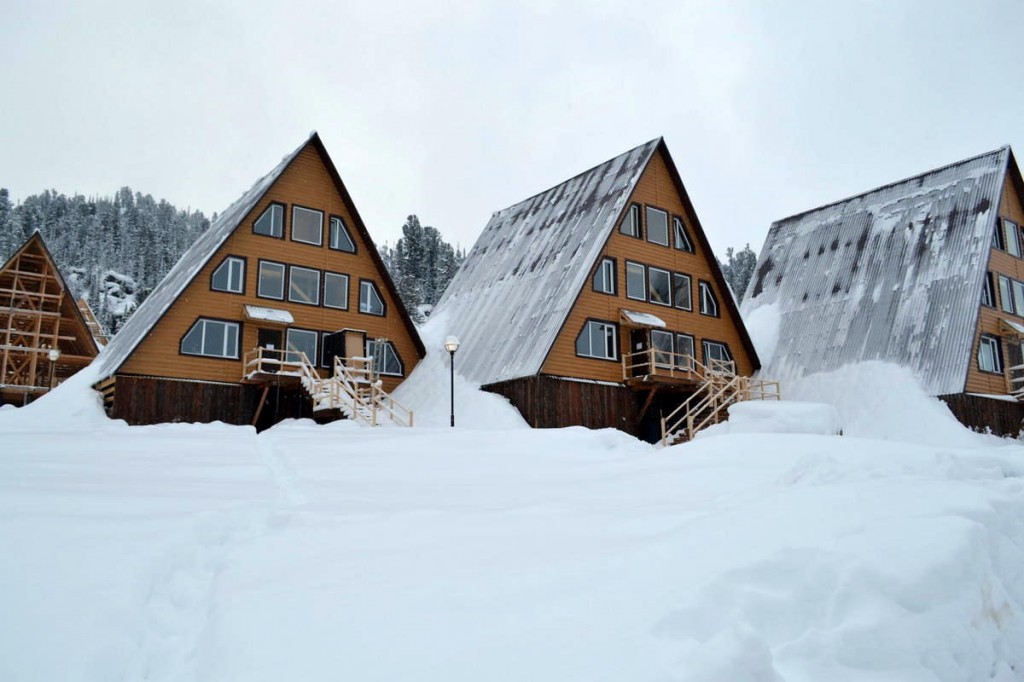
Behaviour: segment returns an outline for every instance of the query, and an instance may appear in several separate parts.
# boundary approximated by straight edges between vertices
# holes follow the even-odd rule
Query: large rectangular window
[[[705,315],[718,317],[718,301],[709,282],[701,281],[699,283],[700,307],[700,312]]]
[[[230,359],[236,359],[240,356],[238,350],[239,328],[238,323],[200,318],[182,339],[180,346],[181,354]]]
[[[656,367],[669,368],[673,367],[673,334],[669,332],[658,330],[651,330],[651,345],[654,352],[654,361]]]
[[[691,279],[689,275],[678,273],[673,273],[673,300],[676,308],[691,311],[692,307]]]
[[[289,292],[288,297],[289,301],[311,305],[319,305],[320,271],[296,266],[289,266]]]
[[[641,264],[626,261],[627,292],[626,293],[628,298],[642,301],[646,300],[645,266]]]
[[[584,326],[576,340],[576,352],[579,356],[611,360],[617,359],[617,328],[613,323],[589,320]]]
[[[323,221],[323,212],[298,206],[293,206],[291,233],[291,240],[321,246],[323,233],[322,227]]]
[[[244,292],[244,280],[245,260],[237,257],[228,257],[216,268],[212,275],[211,284],[211,288],[216,291],[240,294]]]
[[[270,298],[281,300],[284,298],[284,288],[285,264],[266,261],[260,261],[257,294],[259,297]]]
[[[999,374],[1003,374],[1000,341],[999,337],[990,335],[981,335],[979,342],[978,359],[978,366],[981,371],[986,372]]]
[[[1003,219],[1003,223],[1005,235],[1005,239],[1006,251],[1017,257],[1021,257],[1021,250],[1020,235],[1018,227],[1015,223],[1007,219]]]
[[[675,350],[676,356],[675,360],[677,368],[691,371],[695,369],[694,363],[695,357],[695,352],[694,337],[686,334],[677,333]]]
[[[360,289],[359,312],[373,315],[384,316],[385,312],[384,303],[376,286],[372,281],[366,280],[360,280]]]
[[[348,301],[349,279],[348,275],[326,272],[324,275],[324,291],[323,302],[325,307],[340,309],[348,309]]]
[[[668,247],[669,242],[668,223],[668,212],[648,206],[646,209],[647,231],[647,238],[650,242]]]
[[[592,281],[593,289],[598,292],[612,295],[616,295],[616,283],[615,260],[610,258],[603,258],[598,264]]]
[[[631,204],[627,211],[625,216],[620,226],[620,232],[632,237],[640,238],[641,234],[641,219],[640,206],[636,204]]]
[[[653,267],[648,267],[649,287],[649,299],[651,303],[667,306],[671,306],[671,281],[670,272],[665,270]]]
[[[300,358],[299,353],[303,353],[310,364],[314,364],[317,357],[317,347],[319,334],[314,331],[295,329],[291,328],[287,330],[287,339],[286,344],[288,353],[286,358],[290,362],[299,362]]]

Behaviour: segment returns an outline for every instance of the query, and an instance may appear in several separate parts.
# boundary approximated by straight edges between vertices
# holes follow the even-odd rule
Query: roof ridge
[[[947,170],[956,166],[966,164],[980,159],[1009,151],[1012,151],[1010,145],[1006,144],[996,149],[992,150],[950,163],[910,176],[878,186],[872,189],[814,207],[773,221],[772,226],[784,223],[806,216],[815,212],[847,203],[865,196],[921,178]]]

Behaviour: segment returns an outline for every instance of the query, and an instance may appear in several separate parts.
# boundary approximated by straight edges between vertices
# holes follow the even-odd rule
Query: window
[[[288,362],[299,362],[300,358],[299,353],[303,353],[308,361],[313,364],[317,356],[317,345],[319,333],[313,331],[289,328],[287,331],[287,338],[286,345],[288,353],[286,358]]]
[[[998,219],[995,224],[992,247],[1001,250],[1005,250],[1005,243],[1001,223]]]
[[[705,340],[703,342],[704,364],[711,368],[712,361],[723,362],[731,362],[732,358],[727,346],[719,342]]]
[[[322,242],[322,230],[323,212],[298,206],[293,206],[291,234],[291,240],[321,246]]]
[[[1002,219],[1005,235],[1005,246],[1007,251],[1012,255],[1017,257],[1021,257],[1021,250],[1020,235],[1018,227],[1015,223],[1006,219]]]
[[[239,358],[239,323],[200,318],[183,338],[180,345],[180,353],[188,355],[233,359]]]
[[[283,238],[283,226],[284,206],[280,204],[271,204],[260,216],[254,223],[253,228],[254,233],[277,238]]]
[[[391,342],[383,339],[378,339],[374,340],[367,340],[365,346],[365,355],[373,357],[373,371],[377,374],[396,376],[403,376],[404,372],[403,366],[393,345]]]
[[[257,295],[261,297],[282,300],[284,297],[284,283],[285,265],[267,261],[260,261],[259,266],[259,274]]]
[[[1024,315],[1024,283],[1016,280],[1011,280],[1011,284],[1013,295],[1013,302],[1015,313],[1018,315]]]
[[[718,303],[710,284],[704,281],[699,281],[700,308],[700,312],[705,315],[718,317]]]
[[[978,366],[981,371],[991,373],[1002,374],[1001,343],[999,337],[982,334],[979,341],[978,358]]]
[[[333,215],[330,219],[330,225],[329,248],[346,252],[355,253],[356,249],[353,241],[342,218]]]
[[[640,223],[641,217],[640,210],[640,206],[636,204],[631,204],[624,218],[620,227],[620,232],[629,236],[639,238],[641,237],[641,230]]]
[[[289,301],[311,305],[319,305],[320,274],[318,270],[310,269],[297,266],[289,266],[289,292],[288,297]]]
[[[369,314],[383,316],[385,312],[384,304],[376,286],[372,281],[366,280],[360,280],[360,289],[359,312]]]
[[[615,295],[616,291],[616,280],[615,263],[614,259],[608,258],[603,258],[599,263],[593,278],[593,289],[598,292]]]
[[[1010,313],[1014,312],[1009,278],[1000,274],[998,278],[999,284],[1001,308],[1006,312]]]
[[[691,371],[695,368],[693,363],[695,356],[694,338],[686,334],[676,334],[676,342],[675,351],[676,355],[675,360],[677,368]]]
[[[673,220],[675,241],[675,248],[682,251],[694,253],[694,249],[685,227],[683,220],[677,216],[673,216]]]
[[[670,274],[668,271],[653,267],[649,267],[648,271],[649,275],[649,299],[651,303],[668,306],[671,306],[671,291]]]
[[[691,278],[687,275],[679,273],[673,273],[673,299],[676,307],[680,309],[691,311],[692,307]]]
[[[669,246],[668,221],[668,213],[659,209],[647,206],[646,210],[647,230],[647,237],[648,241],[665,246]]]
[[[612,360],[617,359],[616,341],[617,337],[617,327],[611,323],[590,320],[585,324],[576,341],[576,352],[578,356]]]
[[[642,264],[634,263],[627,261],[626,266],[627,288],[627,297],[631,299],[646,301],[645,268]]]
[[[995,298],[992,274],[991,272],[987,272],[984,280],[981,301],[982,305],[990,307],[995,307]]]
[[[673,365],[673,334],[669,332],[658,330],[651,330],[651,345],[654,352],[654,362],[656,367],[671,368]]]
[[[326,272],[324,275],[324,284],[323,303],[325,307],[348,310],[348,301],[349,279],[348,275]]]
[[[227,257],[217,268],[213,273],[211,283],[211,287],[213,290],[240,294],[244,292],[244,274],[245,262],[242,258],[232,257]]]

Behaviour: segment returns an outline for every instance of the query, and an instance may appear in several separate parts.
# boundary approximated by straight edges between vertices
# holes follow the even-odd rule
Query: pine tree
[[[757,256],[750,247],[749,242],[741,251],[737,252],[730,246],[726,251],[726,263],[721,264],[723,274],[736,296],[738,303],[742,301],[757,264]]]
[[[455,249],[443,239],[442,235],[436,228],[422,225],[416,215],[409,215],[403,227],[403,235],[393,249],[385,244],[380,250],[382,259],[394,283],[405,308],[411,317],[418,322],[423,322],[422,308],[436,304],[465,257],[464,252]]]

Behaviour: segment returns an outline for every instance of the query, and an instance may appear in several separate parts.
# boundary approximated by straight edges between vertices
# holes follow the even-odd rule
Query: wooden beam
[[[651,388],[645,401],[636,419],[637,424],[639,424],[652,403],[654,397],[659,387],[656,385]]]
[[[269,383],[264,385],[264,387],[258,405],[251,423],[255,427],[260,416],[270,389]]]

